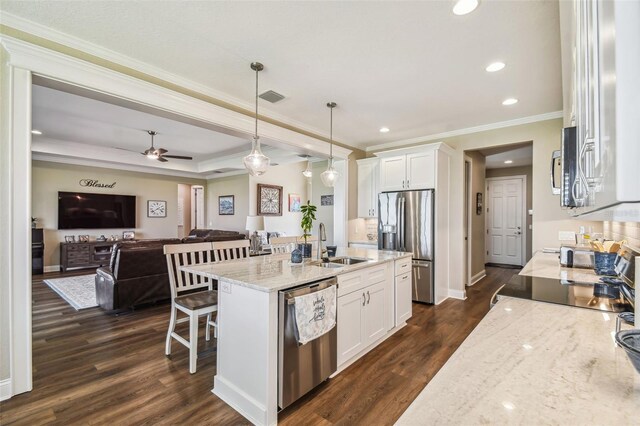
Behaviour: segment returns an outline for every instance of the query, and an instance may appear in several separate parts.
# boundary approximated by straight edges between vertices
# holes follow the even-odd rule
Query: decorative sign
[[[101,183],[97,180],[93,179],[81,179],[79,182],[80,186],[86,187],[107,188],[114,188],[116,184],[116,182],[111,183],[109,184],[105,183]]]

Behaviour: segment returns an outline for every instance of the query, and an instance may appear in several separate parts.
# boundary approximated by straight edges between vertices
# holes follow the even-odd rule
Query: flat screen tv
[[[58,192],[58,229],[102,229],[135,228],[136,216],[136,197],[127,195],[102,194],[71,192]]]

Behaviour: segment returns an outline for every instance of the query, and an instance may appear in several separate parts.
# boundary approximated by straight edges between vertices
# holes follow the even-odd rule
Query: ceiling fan
[[[144,155],[151,159],[155,159],[161,162],[168,162],[167,158],[176,159],[190,160],[194,159],[190,156],[167,155],[167,150],[163,148],[154,148],[154,137],[157,133],[156,131],[148,130],[147,132],[151,137],[151,147],[140,154]]]

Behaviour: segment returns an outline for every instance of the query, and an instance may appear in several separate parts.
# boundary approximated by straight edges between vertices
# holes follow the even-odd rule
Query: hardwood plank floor
[[[150,306],[116,315],[107,315],[98,307],[77,312],[46,285],[42,279],[91,273],[87,270],[69,274],[51,273],[33,278],[33,350],[34,390],[0,403],[0,424],[32,425],[47,424],[201,424],[240,425],[249,424],[244,418],[211,393],[215,371],[215,340],[204,342],[204,327],[201,327],[197,374],[189,375],[187,349],[174,341],[172,359],[164,357],[164,344],[170,311],[168,303]],[[392,425],[489,310],[490,296],[518,270],[487,267],[487,277],[467,290],[467,301],[448,300],[437,306],[413,304],[413,316],[405,327],[346,370],[279,414],[279,423],[286,425],[342,425],[363,424]],[[182,324],[182,331],[186,334],[187,324]]]

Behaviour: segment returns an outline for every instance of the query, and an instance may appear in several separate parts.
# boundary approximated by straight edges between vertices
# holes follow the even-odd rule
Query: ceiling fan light
[[[254,137],[253,147],[251,152],[243,160],[245,168],[247,169],[250,175],[255,176],[260,176],[264,174],[267,170],[270,164],[270,159],[262,153],[260,146],[259,137]]]

